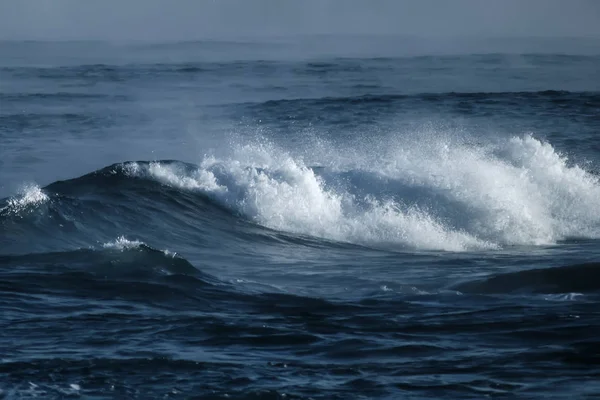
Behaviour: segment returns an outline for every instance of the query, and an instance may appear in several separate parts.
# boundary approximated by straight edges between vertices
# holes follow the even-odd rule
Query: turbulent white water
[[[8,199],[6,204],[4,207],[0,207],[0,212],[5,212],[11,214],[17,214],[28,207],[42,204],[50,198],[42,190],[39,186],[31,184],[23,186],[18,195]]]
[[[229,157],[206,157],[194,173],[186,173],[174,164],[151,163],[147,171],[136,163],[128,169],[132,175],[148,174],[162,183],[188,190],[199,190],[258,223],[277,230],[375,246],[457,251],[497,248],[508,245],[538,245],[551,244],[569,237],[600,237],[600,185],[598,178],[578,166],[572,166],[550,145],[530,136],[516,137],[498,143],[476,144],[454,138],[431,135],[371,147],[364,151],[322,150],[312,164],[307,164],[303,159],[269,145],[237,145]],[[317,163],[326,167],[313,167]]]
[[[120,251],[139,248],[143,243],[139,241],[135,240],[129,240],[124,237],[125,236],[121,236],[111,242],[103,243],[103,248],[107,249],[122,250]]]

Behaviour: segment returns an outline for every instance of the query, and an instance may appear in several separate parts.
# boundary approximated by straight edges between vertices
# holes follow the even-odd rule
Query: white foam
[[[468,141],[435,134],[424,134],[415,137],[363,148],[360,152],[332,148],[313,160],[313,164],[328,165],[330,174],[326,178],[307,166],[302,157],[293,156],[275,147],[262,144],[236,146],[231,156],[219,159],[206,157],[196,172],[190,174],[173,164],[152,163],[144,173],[164,183],[189,190],[199,190],[258,223],[277,230],[369,245],[457,251],[496,248],[508,245],[535,245],[550,244],[568,237],[600,237],[600,185],[597,178],[577,166],[569,166],[566,159],[550,145],[528,135],[494,143],[475,144]],[[348,185],[347,177],[353,173],[363,173],[369,180]]]
[[[214,176],[211,172],[201,169],[194,171],[191,175],[187,175],[175,165],[163,165],[157,162],[153,162],[149,164],[148,173],[159,181],[165,184],[187,189],[200,189],[212,192],[217,192],[226,190],[227,189],[217,184]]]
[[[38,206],[49,200],[49,196],[45,194],[39,186],[33,184],[27,185],[22,188],[17,196],[9,198],[6,206],[0,209],[0,212],[5,211],[15,214],[32,206]]]
[[[163,250],[163,254],[168,257],[172,258],[176,258],[178,255],[178,253],[176,252],[172,252],[168,250],[164,249],[166,250]]]
[[[581,293],[577,293],[574,292],[572,293],[549,294],[544,296],[544,299],[548,301],[556,301],[560,302],[565,301],[574,301],[579,300],[579,298],[585,296]]]
[[[103,244],[103,248],[108,249],[115,249],[120,251],[138,248],[140,246],[144,244],[143,242],[135,240],[133,241],[126,239],[123,235],[114,240],[114,241]]]

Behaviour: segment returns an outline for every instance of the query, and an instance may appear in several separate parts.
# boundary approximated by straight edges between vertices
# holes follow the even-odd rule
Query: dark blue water
[[[207,398],[260,399],[599,398],[600,386],[600,43],[589,41],[511,41],[452,46],[399,39],[315,38],[299,41],[145,44],[0,42],[0,398]]]

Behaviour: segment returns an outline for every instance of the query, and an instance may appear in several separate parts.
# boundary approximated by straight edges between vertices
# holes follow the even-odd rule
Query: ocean
[[[317,37],[151,43],[3,41],[0,50],[0,398],[165,399],[363,399],[600,398],[600,40],[532,38],[460,41],[389,37]]]

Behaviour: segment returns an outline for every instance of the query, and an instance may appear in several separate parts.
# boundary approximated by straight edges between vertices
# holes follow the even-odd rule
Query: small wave
[[[3,101],[17,102],[21,101],[25,103],[31,102],[33,100],[46,100],[54,102],[59,101],[93,100],[104,100],[108,101],[123,100],[128,99],[123,96],[110,95],[93,93],[69,92],[50,92],[46,93],[42,92],[35,92],[33,93],[27,92],[21,93],[0,93],[0,100]]]
[[[270,100],[260,103],[252,103],[247,105],[255,107],[275,108],[279,109],[288,105],[296,107],[300,105],[332,106],[362,104],[375,105],[393,104],[399,101],[410,100],[424,101],[429,103],[442,102],[454,99],[469,100],[473,105],[480,101],[487,101],[492,100],[512,102],[519,100],[546,100],[551,102],[563,99],[571,103],[578,102],[590,107],[600,105],[600,92],[579,92],[548,90],[542,91],[498,92],[456,92],[401,94],[368,94],[356,96],[338,97],[307,98]]]
[[[548,294],[544,296],[545,300],[550,301],[555,301],[559,302],[568,301],[576,301],[576,300],[585,295],[582,293],[561,293],[557,294]]]
[[[109,249],[123,251],[135,249],[141,249],[145,248],[151,251],[156,251],[148,246],[143,242],[136,240],[129,240],[123,236],[119,236],[116,240],[102,244],[103,249]],[[166,249],[161,252],[166,256],[172,258],[178,257],[178,253],[170,251]]]

